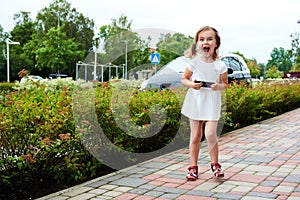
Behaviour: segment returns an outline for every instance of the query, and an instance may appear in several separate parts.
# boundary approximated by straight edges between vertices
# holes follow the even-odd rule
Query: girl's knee
[[[201,140],[202,136],[197,136],[199,135],[196,136],[191,138],[190,141],[191,144],[199,144]]]
[[[206,138],[209,143],[213,142],[217,142],[217,134],[214,132],[209,132],[205,134]]]

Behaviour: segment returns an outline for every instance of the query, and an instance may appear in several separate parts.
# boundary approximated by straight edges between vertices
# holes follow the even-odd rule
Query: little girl
[[[190,89],[188,90],[181,110],[182,114],[189,118],[191,131],[189,148],[190,150],[190,164],[186,178],[189,181],[195,181],[198,177],[198,159],[200,148],[200,143],[202,136],[203,125],[205,121],[205,135],[207,140],[211,162],[211,169],[215,177],[224,177],[224,174],[218,161],[219,151],[218,147],[217,130],[218,121],[220,117],[221,109],[221,94],[220,90],[226,89],[228,85],[227,66],[218,57],[218,49],[221,43],[221,40],[217,30],[213,27],[205,26],[198,30],[194,38],[194,42],[184,56],[191,58],[191,62],[187,65],[184,73],[182,77],[182,84]]]

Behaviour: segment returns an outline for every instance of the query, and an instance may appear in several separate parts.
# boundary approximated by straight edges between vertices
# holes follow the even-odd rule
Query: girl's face
[[[207,57],[211,57],[213,54],[215,50],[216,47],[217,49],[217,45],[215,36],[215,32],[212,30],[205,30],[203,31],[198,33],[198,39],[197,44],[202,56]]]

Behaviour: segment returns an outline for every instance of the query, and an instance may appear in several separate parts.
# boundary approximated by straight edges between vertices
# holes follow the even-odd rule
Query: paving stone
[[[165,193],[164,192],[156,191],[148,191],[150,192],[146,192],[144,195],[148,196],[157,197],[161,196]]]
[[[275,167],[266,166],[256,165],[251,165],[247,167],[243,170],[258,172],[268,172],[268,174],[270,174],[278,169]]]
[[[251,156],[247,158],[245,158],[245,161],[257,163],[266,163],[271,162],[274,158],[275,157],[266,156],[258,155],[255,155]]]
[[[147,191],[152,190],[157,187],[157,186],[147,184],[143,185],[142,185],[137,188],[145,189],[149,190]]]
[[[110,196],[100,195],[102,196],[97,196],[97,197],[90,199],[93,200],[110,200],[113,198]],[[123,198],[122,200],[124,200]]]
[[[217,187],[211,190],[211,192],[222,193],[227,193],[232,190],[232,189],[236,187],[235,185],[232,185],[224,183],[217,186]]]
[[[261,176],[250,174],[245,174],[239,173],[241,174],[237,174],[232,177],[231,176],[231,180],[241,181],[255,183],[259,183],[263,181],[266,177],[265,176]]]
[[[108,181],[104,181],[103,180],[99,181],[96,181],[85,186],[90,187],[97,188],[108,183]]]
[[[109,191],[103,194],[103,196],[117,197],[118,196],[122,194],[122,192],[116,191]]]
[[[165,168],[170,165],[169,163],[165,163],[155,162],[150,162],[143,165],[143,167],[147,168],[152,168],[150,169],[157,168],[155,169]]]
[[[109,184],[105,185],[102,186],[98,188],[100,189],[111,190],[112,190],[118,187],[117,185]]]
[[[242,197],[241,200],[270,200],[270,198],[265,198],[254,196],[244,196],[246,197]]]
[[[239,163],[243,160],[245,159],[240,157],[235,157],[233,158],[228,160],[225,162],[234,163]]]
[[[299,192],[300,194],[300,186],[296,188],[295,191],[295,192]]]
[[[136,188],[129,191],[131,193],[140,195],[145,193],[149,191],[146,189]]]
[[[113,199],[116,200],[128,200],[133,199],[139,195],[134,194],[126,193],[123,194],[118,196]],[[111,197],[110,198],[111,200]]]
[[[253,183],[241,181],[229,181],[231,180],[225,182],[228,184],[238,186],[245,186],[253,188],[259,185],[257,183]]]
[[[167,170],[176,170],[185,166],[181,164],[172,164],[172,165],[165,168]]]
[[[300,184],[300,175],[296,174],[294,174],[296,175],[292,174],[288,176],[287,176],[284,181],[289,182],[296,183]]]
[[[266,198],[272,199],[276,199],[278,195],[276,194],[269,193],[255,192],[251,192],[246,195],[252,196]]]
[[[112,182],[111,184],[120,185],[118,186],[123,186],[136,187],[146,183],[150,181],[142,179],[130,178],[123,178]]]
[[[46,198],[48,200],[65,200],[70,198],[70,197],[59,195],[61,196],[57,196]],[[42,198],[40,198],[40,200],[44,199]]]
[[[286,151],[286,148],[277,148],[271,147],[273,148],[264,148],[264,151],[273,152],[284,153],[282,152]]]
[[[157,187],[153,189],[156,191],[158,191],[170,193],[175,193],[182,194],[187,192],[189,190],[180,189],[176,188],[172,188],[166,187],[160,186],[162,187]]]
[[[247,193],[253,190],[253,187],[241,186],[236,186],[230,191],[235,192]]]
[[[68,199],[69,200],[87,200],[91,199],[91,198],[96,196],[96,194],[88,193],[84,193],[80,194]]]
[[[64,193],[63,195],[71,197],[73,197],[80,194],[84,193],[93,189],[94,188],[86,187],[77,187],[73,188],[73,189],[69,191]]]
[[[171,178],[175,179],[184,180],[186,175],[186,173],[181,172],[177,174],[170,174],[170,173],[162,177],[167,178]]]
[[[89,193],[93,193],[99,195],[104,193],[108,191],[109,190],[99,189],[92,189],[94,190],[90,190]]]
[[[275,199],[296,200],[300,199],[300,189],[299,185],[300,175],[300,108],[295,110],[265,121],[233,131],[225,135],[220,138],[220,161],[225,171],[225,177],[222,179],[217,179],[212,176],[209,165],[210,160],[206,141],[202,143],[199,159],[200,174],[198,180],[193,182],[187,182],[185,179],[186,169],[189,164],[189,152],[188,148],[181,149],[161,156],[152,160],[118,171],[85,183],[62,191],[39,198],[38,200],[70,200],[70,198],[83,200],[87,199],[91,200],[110,199],[118,200],[141,199],[154,199],[158,200],[162,199],[195,200],[201,199],[244,200],[266,200]]]
[[[217,187],[219,184],[220,183],[206,182],[204,183],[203,183],[193,189],[195,190],[199,190],[208,191],[212,190],[212,189]]]
[[[284,186],[277,186],[274,190],[274,192],[278,193],[276,192],[283,193],[291,193],[294,189],[294,187]]]
[[[199,196],[209,197],[213,195],[214,193],[215,195],[215,193],[207,191],[196,190],[193,190],[189,191],[185,194]]]
[[[280,172],[276,172],[272,174],[272,176],[277,177],[283,178],[287,177],[289,173],[284,172],[286,173]]]
[[[145,174],[133,174],[131,175],[130,175],[126,178],[141,178],[145,176]],[[151,174],[150,172],[149,174]]]
[[[154,173],[154,174],[165,175],[171,172],[172,171],[168,170],[167,170],[164,169],[160,170]]]
[[[166,193],[162,195],[161,194],[160,198],[173,199],[175,199],[180,196],[180,194],[174,193]]]
[[[132,189],[131,187],[118,187],[114,189],[114,191],[125,192],[126,192]]]
[[[105,178],[105,181],[109,182],[123,178],[125,176],[122,174],[111,174],[111,176]]]
[[[222,193],[218,193],[211,196],[214,197],[218,199],[224,199],[233,200],[237,200],[241,199],[241,197],[243,196],[234,194]]]
[[[292,196],[290,196],[286,199],[289,200],[299,200],[300,198],[300,197]]]
[[[287,173],[289,173],[294,170],[291,168],[283,167],[281,167],[277,169],[276,172]]]

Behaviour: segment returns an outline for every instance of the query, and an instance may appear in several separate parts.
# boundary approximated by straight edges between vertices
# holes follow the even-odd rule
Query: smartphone
[[[214,84],[214,82],[208,82],[195,80],[195,83],[199,83],[202,82],[203,83],[202,87],[211,87],[212,84]]]

